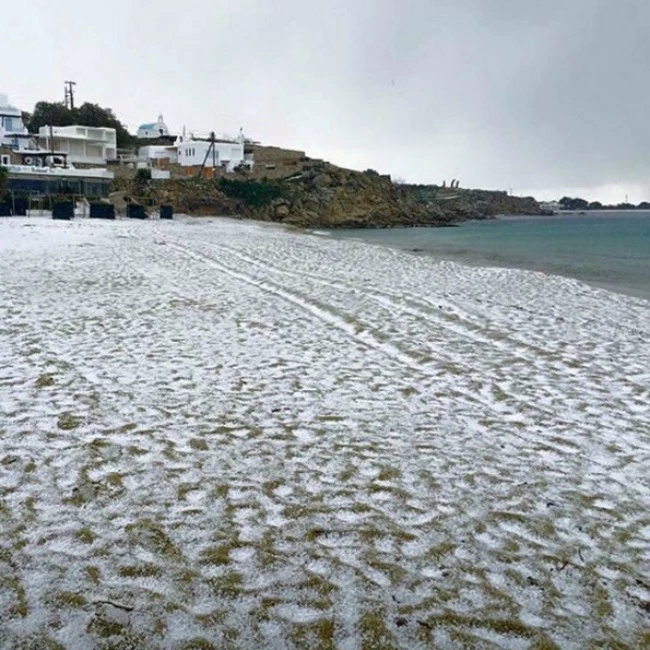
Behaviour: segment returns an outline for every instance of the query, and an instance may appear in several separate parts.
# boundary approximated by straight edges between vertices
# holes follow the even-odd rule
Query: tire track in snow
[[[315,300],[306,298],[303,294],[293,290],[288,290],[269,280],[259,280],[241,271],[235,270],[203,253],[173,242],[170,246],[197,260],[214,267],[234,278],[280,298],[295,305],[312,316],[334,327],[356,341],[379,352],[404,365],[428,375],[421,361],[400,349],[396,346],[380,339],[377,335],[366,329],[359,331],[354,325],[338,314],[334,310]]]
[[[469,385],[462,386],[460,381],[453,383],[453,392],[455,397],[482,404],[491,412],[501,417],[514,416],[537,419],[541,416],[552,418],[556,415],[558,400],[562,402],[564,397],[553,390],[554,378],[567,370],[576,377],[576,382],[584,386],[591,386],[592,378],[590,363],[579,369],[570,367],[571,360],[554,354],[548,358],[535,354],[531,356],[512,349],[505,343],[494,342],[488,339],[465,337],[463,327],[446,327],[462,340],[466,339],[495,347],[505,353],[525,362],[534,370],[548,376],[548,381],[536,383],[536,393],[524,395],[506,389],[507,401],[495,396],[502,390],[504,377],[493,377],[494,381],[485,383],[479,390]],[[198,242],[192,242],[192,246],[206,246],[210,249],[215,249],[260,270],[265,276],[269,271],[298,280],[310,279],[339,293],[343,289],[353,293],[361,293],[366,298],[366,286],[361,292],[357,287],[344,283],[336,284],[316,274],[295,272],[283,269],[247,254],[240,253],[225,245],[202,240]],[[374,336],[374,341],[369,341],[366,334],[359,337],[355,327],[348,322],[342,320],[352,338],[374,348],[387,345],[393,350],[388,355],[401,362],[438,382],[441,380],[440,368],[444,358],[449,359],[448,344],[434,351],[437,370],[424,366],[418,358]],[[424,313],[416,307],[411,313],[410,308],[403,310],[420,318],[423,323],[439,324],[444,330],[446,325],[440,323],[437,315]],[[373,290],[375,301],[390,310],[394,305],[399,308],[401,304],[395,304],[391,296]],[[460,361],[457,355],[451,360],[455,365],[461,363],[468,379],[473,374],[472,367]],[[325,311],[332,316],[336,307],[326,306]],[[213,256],[202,252],[203,257],[216,262]],[[260,279],[247,275],[255,283]],[[618,406],[626,412],[625,403]],[[272,283],[283,291],[288,289]],[[303,293],[299,293],[303,300],[307,300]],[[581,396],[573,395],[575,401]],[[322,303],[316,306],[323,309]]]
[[[462,340],[489,346],[511,356],[513,361],[523,361],[538,369],[542,367],[544,371],[552,375],[559,371],[553,363],[560,363],[564,366],[568,365],[567,361],[555,354],[544,351],[551,359],[545,359],[540,351],[529,354],[517,348],[518,345],[536,350],[534,346],[516,341],[514,345],[499,341],[471,330],[478,329],[479,325],[470,324],[467,318],[458,315],[459,325],[455,327],[440,315],[435,308],[426,307],[412,299],[405,300],[392,293],[379,291],[365,287],[362,291],[356,287],[345,282],[335,283],[319,275],[307,272],[295,272],[280,268],[261,259],[234,250],[226,245],[208,243],[209,247],[231,256],[266,273],[270,271],[297,280],[308,279],[339,292],[343,288],[351,293],[360,294],[373,300],[394,314],[407,313],[428,324],[433,324],[445,331],[450,332]],[[449,359],[454,365],[459,363],[458,355],[451,357],[448,352],[448,342],[442,342],[433,348],[432,342],[428,341],[429,349],[438,355],[438,361],[442,357]],[[527,408],[551,415],[551,411],[546,410],[538,404],[512,396],[513,401],[525,404]],[[545,391],[545,397],[554,400],[557,396],[551,392]],[[500,408],[493,404],[490,409],[501,413]],[[481,390],[489,394],[490,385]],[[439,302],[450,304],[448,300],[440,299]],[[577,374],[574,369],[571,374]],[[537,390],[543,390],[540,385]],[[469,367],[466,372],[471,373]]]
[[[169,237],[167,241],[168,246],[195,260],[206,263],[233,278],[278,297],[296,306],[313,317],[341,331],[354,341],[372,349],[434,381],[440,381],[439,369],[434,370],[418,358],[407,353],[395,345],[383,340],[371,331],[367,329],[360,331],[331,308],[310,298],[305,297],[302,293],[284,288],[269,280],[260,280],[239,270],[234,269],[204,253],[180,243],[171,242]],[[508,417],[507,408],[476,392],[463,388],[457,384],[453,387],[455,399],[462,398],[472,405],[480,404],[497,416]],[[511,405],[525,408],[538,414],[553,418],[554,412],[543,407],[533,401],[529,401],[513,395]],[[519,407],[516,411],[521,414]]]
[[[350,284],[343,282],[335,283],[322,276],[308,272],[294,272],[276,266],[264,260],[234,250],[228,246],[210,243],[209,246],[231,255],[266,272],[270,271],[278,274],[297,279],[307,278],[323,286],[338,290],[343,287],[351,292],[363,294],[364,297],[369,297],[388,309],[398,313],[406,313],[451,332],[463,339],[490,346],[509,353],[516,359],[538,363],[543,355],[551,356],[553,360],[565,363],[567,362],[554,352],[542,351],[528,343],[509,336],[507,342],[482,333],[486,329],[479,324],[472,322],[472,316],[466,311],[444,298],[437,299],[438,307],[432,302],[421,296],[416,299],[412,294],[405,293],[399,295],[385,291],[380,291],[365,287],[362,291]],[[440,303],[445,303],[454,309],[454,315],[458,320],[458,326],[454,326],[445,315],[439,313]],[[532,350],[533,356],[527,353]]]
[[[574,366],[575,361],[573,357],[567,358],[555,350],[548,350],[521,340],[509,334],[491,334],[480,324],[472,321],[477,317],[445,298],[437,298],[435,303],[422,296],[415,296],[406,292],[399,295],[385,290],[380,291],[365,287],[361,289],[343,281],[336,284],[322,275],[309,272],[297,272],[282,268],[258,257],[237,251],[228,245],[202,242],[212,248],[228,254],[266,273],[270,272],[299,280],[307,278],[320,285],[339,291],[343,288],[352,293],[359,294],[371,299],[393,313],[406,313],[427,323],[434,324],[441,329],[452,333],[461,339],[492,347],[511,356],[514,361],[524,361],[551,376],[568,372],[588,385],[591,381],[590,362],[579,369]],[[453,318],[440,313],[440,303],[444,303],[452,308],[458,321],[457,326],[449,321]],[[448,356],[445,345],[438,345],[435,350],[438,355]],[[640,390],[644,388],[641,384],[628,377],[626,382]],[[551,393],[547,393],[548,398],[556,397]],[[300,261],[294,254],[293,259]]]

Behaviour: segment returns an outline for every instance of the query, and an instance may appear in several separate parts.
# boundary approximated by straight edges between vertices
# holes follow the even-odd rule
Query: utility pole
[[[51,154],[52,154],[50,158],[50,167],[54,166],[53,165],[54,159],[53,155],[54,153],[54,148],[53,127],[51,123],[49,126],[49,149]]]
[[[216,165],[216,160],[215,133],[211,131],[210,136],[210,145],[206,152],[203,162],[199,170],[198,177],[202,178],[206,163],[211,152],[212,152],[213,166],[213,171]]]
[[[74,109],[74,86],[76,86],[76,82],[72,81],[65,81],[65,103],[67,108],[68,106],[71,110]]]

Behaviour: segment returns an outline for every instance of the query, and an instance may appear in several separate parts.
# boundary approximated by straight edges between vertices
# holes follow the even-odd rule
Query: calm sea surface
[[[360,239],[372,243],[412,250],[440,258],[472,265],[514,267],[573,277],[592,285],[650,300],[650,211],[610,212],[591,212],[586,215],[559,215],[551,217],[501,217],[495,220],[468,222],[452,228],[404,228],[373,230],[359,229],[331,232],[335,237]]]

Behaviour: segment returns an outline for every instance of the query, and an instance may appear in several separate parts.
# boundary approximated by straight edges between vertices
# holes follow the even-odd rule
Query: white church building
[[[169,136],[169,130],[163,119],[163,115],[159,115],[157,122],[143,124],[138,127],[137,136],[140,139],[155,139],[164,136]]]

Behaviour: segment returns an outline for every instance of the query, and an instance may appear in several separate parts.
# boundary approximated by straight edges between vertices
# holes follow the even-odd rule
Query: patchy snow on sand
[[[276,227],[225,220],[69,222],[19,218],[0,220],[0,647],[5,648],[507,648],[644,647],[650,637],[650,303],[587,287],[573,280],[517,270],[471,268],[365,244],[286,232]]]

